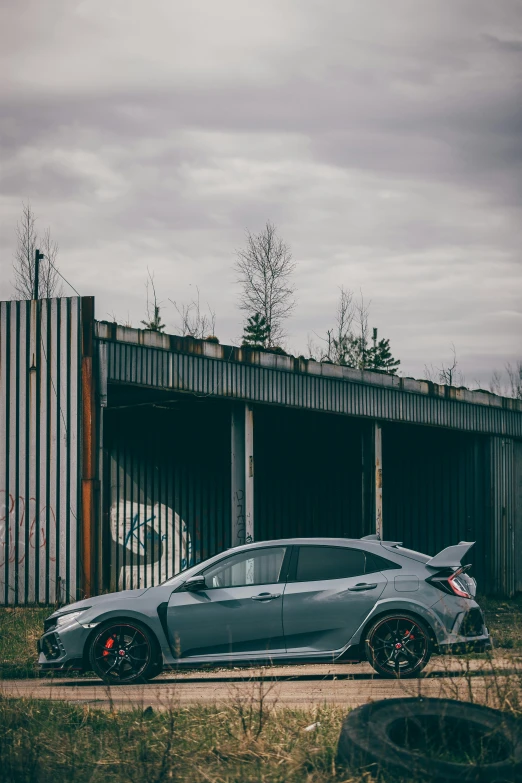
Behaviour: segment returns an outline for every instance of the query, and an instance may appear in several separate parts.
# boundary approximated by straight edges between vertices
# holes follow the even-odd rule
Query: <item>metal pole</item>
[[[34,279],[33,299],[37,300],[39,298],[38,294],[39,286],[39,262],[44,258],[44,254],[39,251],[39,249],[35,249]]]

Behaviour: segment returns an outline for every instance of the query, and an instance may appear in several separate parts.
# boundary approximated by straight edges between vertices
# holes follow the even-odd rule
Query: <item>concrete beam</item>
[[[231,475],[232,497],[232,518],[231,547],[239,546],[254,540],[254,469],[253,446],[253,411],[250,405],[242,403],[238,403],[233,406],[231,418]]]

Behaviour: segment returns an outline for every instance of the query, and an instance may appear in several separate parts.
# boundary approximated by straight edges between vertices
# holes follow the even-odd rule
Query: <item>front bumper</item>
[[[37,641],[38,665],[41,671],[83,671],[85,667],[84,662],[84,650],[89,634],[89,629],[84,627],[74,620],[71,624],[63,627],[50,629]]]

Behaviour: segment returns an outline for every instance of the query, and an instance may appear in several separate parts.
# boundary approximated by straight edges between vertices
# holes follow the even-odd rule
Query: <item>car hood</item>
[[[104,594],[69,604],[65,606],[61,607],[50,615],[52,617],[82,609],[86,609],[97,605],[106,602],[107,600],[136,598],[144,594],[149,588],[141,588],[143,589],[126,590],[113,593]]]

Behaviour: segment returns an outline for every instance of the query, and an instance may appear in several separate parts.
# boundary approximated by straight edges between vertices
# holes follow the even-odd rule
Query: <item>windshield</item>
[[[225,550],[216,555],[201,561],[191,567],[179,572],[162,583],[162,585],[170,585],[181,579],[186,579],[194,575],[198,574],[201,569],[209,566],[213,562],[223,556],[227,550]]]

